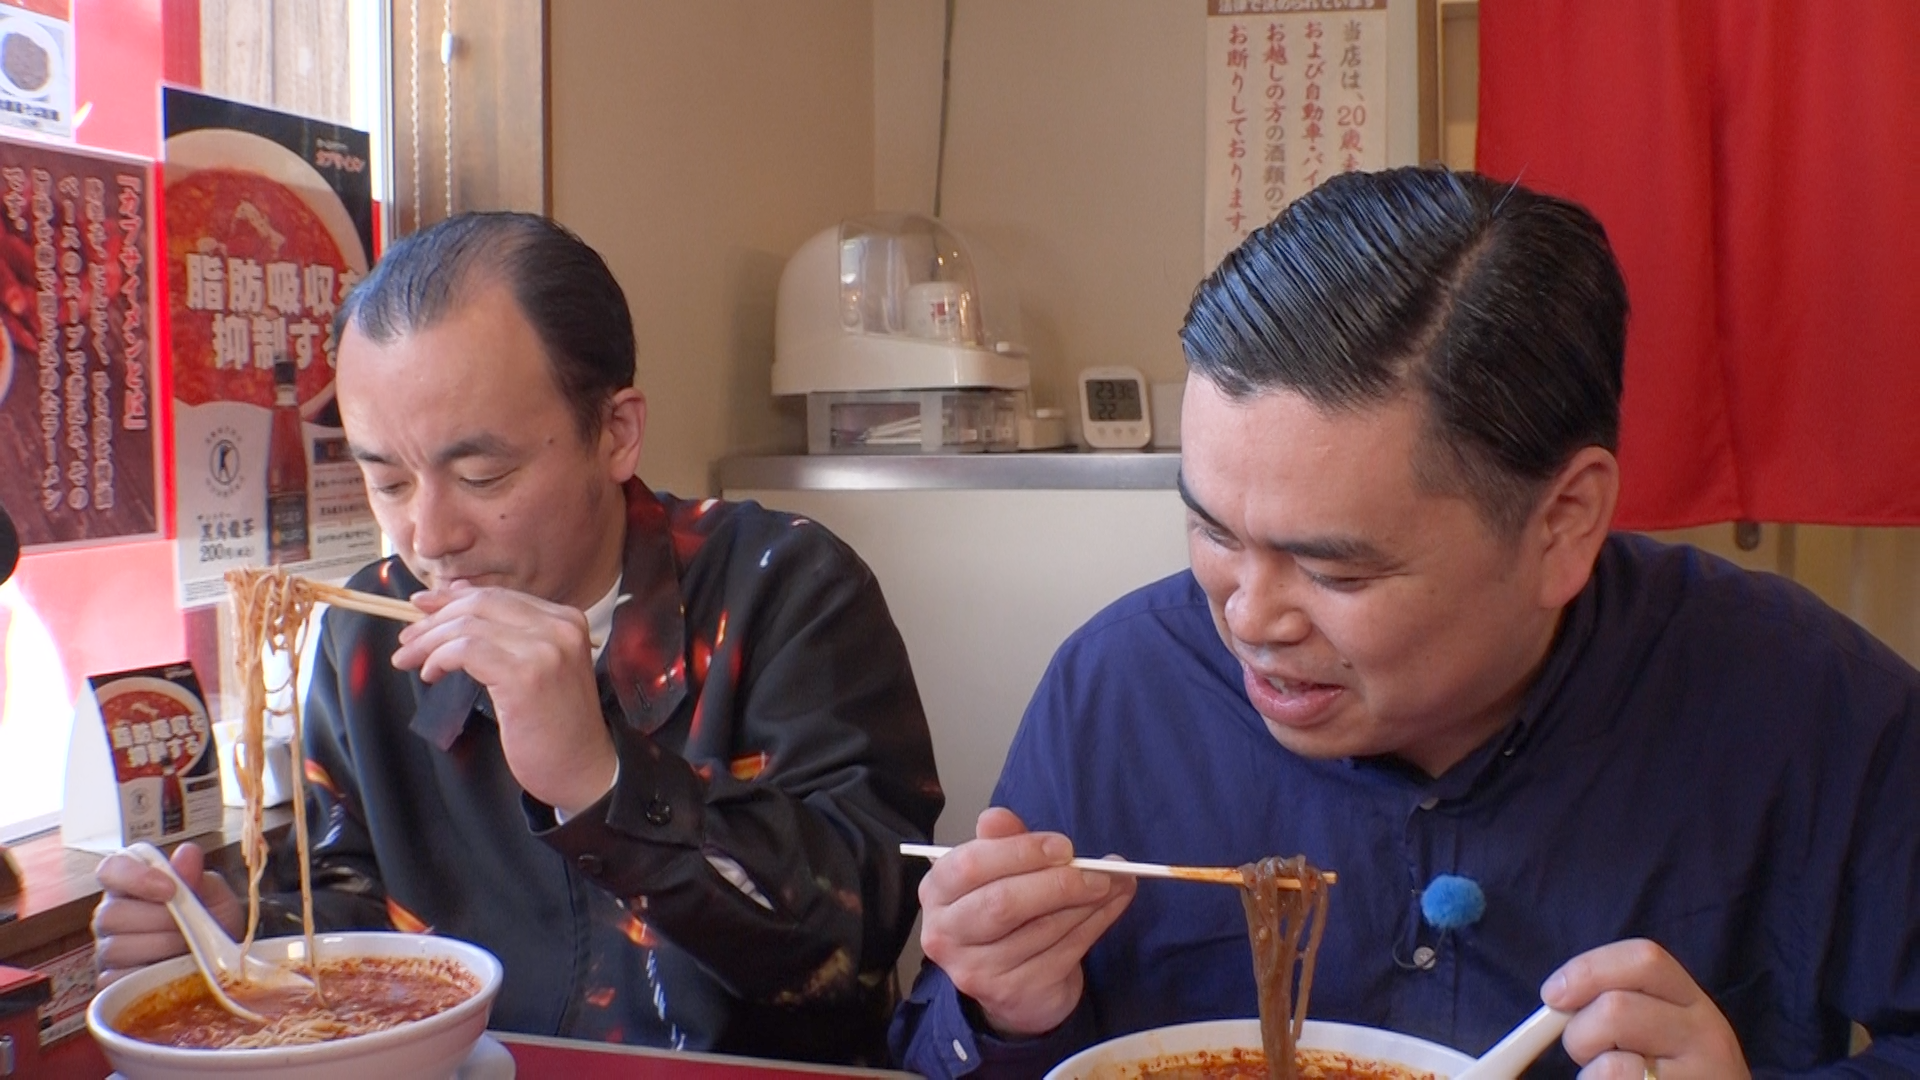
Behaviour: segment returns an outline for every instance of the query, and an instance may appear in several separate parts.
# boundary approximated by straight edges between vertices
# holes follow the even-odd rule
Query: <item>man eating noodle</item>
[[[1234,889],[1083,873],[1064,865],[1075,851],[1163,863],[1235,865],[1293,853],[1337,874],[1309,1006],[1312,1018],[1387,1027],[1479,1054],[1544,1002],[1574,1015],[1534,1075],[1673,1080],[1805,1073],[1920,1076],[1920,673],[1799,587],[1692,550],[1613,532],[1626,291],[1602,228],[1582,207],[1472,174],[1411,169],[1333,177],[1247,239],[1198,289],[1182,332],[1190,368],[1181,427],[1191,569],[1122,598],[1063,644],[1032,700],[976,839],[940,860],[920,886],[927,968],[896,1017],[893,1039],[907,1066],[929,1075],[1032,1076],[1094,1039],[1184,1021],[1257,1014],[1245,925]],[[1850,1021],[1865,1027],[1872,1046],[1849,1061]]]
[[[646,415],[627,300],[602,258],[560,225],[525,214],[458,216],[396,244],[345,301],[336,322],[338,406],[377,519],[398,554],[361,570],[349,586],[411,601],[427,616],[412,626],[337,608],[326,616],[304,718],[316,915],[321,928],[426,930],[476,942],[500,957],[506,973],[491,1025],[511,1031],[839,1062],[878,1061],[893,1000],[892,971],[916,913],[916,868],[901,861],[899,843],[927,838],[942,803],[927,726],[902,643],[871,573],[847,547],[816,524],[747,503],[695,502],[653,492],[635,476]],[[164,875],[117,856],[98,871],[107,894],[94,919],[103,980],[185,950],[161,904],[172,892]],[[174,863],[237,937],[242,909],[190,844]],[[274,897],[262,935],[298,932],[298,893]],[[296,880],[285,851],[274,867],[285,888]]]

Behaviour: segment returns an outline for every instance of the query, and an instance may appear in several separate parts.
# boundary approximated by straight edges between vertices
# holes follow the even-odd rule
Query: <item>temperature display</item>
[[[1087,402],[1087,420],[1099,422],[1140,421],[1144,416],[1140,381],[1132,379],[1089,379],[1086,384]]]

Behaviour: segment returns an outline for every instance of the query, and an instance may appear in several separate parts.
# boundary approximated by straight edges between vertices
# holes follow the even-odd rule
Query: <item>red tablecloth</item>
[[[582,1041],[494,1034],[515,1059],[516,1080],[648,1080],[653,1077],[680,1080],[818,1080],[822,1077],[906,1077],[912,1074],[765,1061],[745,1058],[671,1052]],[[83,1033],[67,1039],[51,1049],[33,1080],[102,1080],[110,1071],[106,1061],[91,1037]]]
[[[914,1074],[765,1061],[738,1057],[681,1053],[567,1040],[495,1034],[515,1058],[516,1080],[642,1080],[653,1078],[680,1080],[818,1080],[822,1077],[910,1077]]]

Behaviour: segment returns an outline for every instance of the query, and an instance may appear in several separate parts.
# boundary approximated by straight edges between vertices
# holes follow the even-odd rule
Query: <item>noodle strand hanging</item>
[[[240,568],[228,571],[225,576],[234,608],[233,645],[235,675],[242,692],[239,783],[245,803],[242,849],[248,872],[248,916],[242,950],[251,946],[258,927],[261,882],[268,854],[263,824],[264,800],[265,732],[269,718],[285,718],[291,725],[293,826],[297,845],[307,972],[323,1005],[326,999],[320,987],[313,919],[311,877],[304,786],[305,763],[298,687],[302,647],[316,599],[308,583],[278,567],[267,569]],[[269,654],[287,658],[285,679],[269,687],[266,659]]]
[[[1320,872],[1307,865],[1302,855],[1287,859],[1269,857],[1240,868],[1245,881],[1241,893],[1248,925],[1257,986],[1263,1046],[1270,1080],[1293,1080],[1298,1074],[1296,1047],[1306,1018],[1313,974],[1327,910],[1328,886]],[[1297,883],[1297,887],[1286,887],[1282,882]]]

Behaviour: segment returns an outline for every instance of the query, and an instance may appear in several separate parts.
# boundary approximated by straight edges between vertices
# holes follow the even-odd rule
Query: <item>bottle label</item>
[[[270,496],[268,500],[269,533],[268,540],[268,554],[271,562],[306,560],[309,556],[307,499],[304,491]]]

